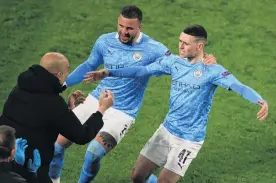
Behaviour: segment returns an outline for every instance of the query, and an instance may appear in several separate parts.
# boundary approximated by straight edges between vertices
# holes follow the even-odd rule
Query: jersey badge
[[[194,71],[194,77],[200,78],[202,75],[202,70],[200,69],[198,69]]]
[[[133,53],[133,56],[132,56],[135,61],[140,61],[142,58],[142,54],[138,52]]]

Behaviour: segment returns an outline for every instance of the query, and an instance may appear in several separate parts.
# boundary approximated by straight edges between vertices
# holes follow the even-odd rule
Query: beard
[[[122,40],[122,34],[123,33],[119,32],[119,39],[121,43],[128,45],[132,45],[134,41],[135,37],[135,35],[125,34],[124,37],[130,38],[126,41]]]

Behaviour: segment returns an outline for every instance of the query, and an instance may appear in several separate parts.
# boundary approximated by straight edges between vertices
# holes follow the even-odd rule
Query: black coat
[[[14,161],[12,162],[0,162],[0,182],[3,183],[27,183],[26,178],[25,180],[22,176],[12,171],[16,168],[14,167],[18,167],[15,169],[20,169],[20,165],[17,165]],[[36,177],[36,175],[32,173],[29,173],[29,179],[28,183],[38,183]]]
[[[4,105],[2,115],[0,118],[0,125],[7,125],[15,128],[17,138],[21,137],[27,140],[29,145],[26,151],[26,161],[33,156],[32,152],[36,147],[39,151],[41,156],[42,164],[38,171],[38,179],[42,182],[47,178],[48,180],[48,173],[49,165],[52,159],[54,151],[54,144],[59,134],[78,144],[85,144],[92,140],[103,126],[102,115],[99,111],[95,113],[82,125],[73,112],[69,110],[67,105],[63,98],[59,95],[62,91],[62,87],[59,82],[58,78],[39,65],[33,65],[26,71],[19,75],[17,84],[8,97],[8,98]]]

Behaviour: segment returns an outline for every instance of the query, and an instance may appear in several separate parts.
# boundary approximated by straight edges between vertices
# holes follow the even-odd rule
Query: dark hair
[[[122,16],[126,18],[133,19],[137,18],[140,21],[138,22],[142,22],[143,17],[142,12],[139,8],[134,5],[129,5],[131,6],[126,6],[122,8],[121,13]]]
[[[183,31],[184,33],[189,35],[194,36],[198,39],[207,40],[207,33],[205,29],[200,25],[196,24],[192,24],[194,25],[190,25],[186,27]]]
[[[0,158],[3,159],[8,158],[10,155],[11,150],[15,148],[15,139],[16,141],[15,133],[15,129],[11,127],[5,125],[1,125],[0,128]]]

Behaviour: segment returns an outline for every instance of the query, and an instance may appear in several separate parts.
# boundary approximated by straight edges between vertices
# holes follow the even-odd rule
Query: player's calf
[[[92,181],[96,176],[100,168],[100,161],[102,158],[106,153],[105,149],[97,141],[93,140],[89,145],[86,152],[85,159],[82,169],[81,175],[79,181],[79,183],[88,183]]]
[[[100,167],[100,162],[103,157],[117,145],[117,142],[113,136],[106,132],[100,132],[96,137],[89,145],[86,152],[85,159],[83,166],[81,175],[79,181],[79,183],[88,183],[92,181],[96,176],[99,171]]]
[[[61,169],[63,168],[64,164],[64,155],[66,148],[67,148],[73,144],[71,141],[60,135],[59,134],[57,141],[56,140],[55,146],[54,155],[52,160],[50,164],[49,173],[50,178],[54,181],[59,179],[61,174]],[[58,180],[57,182],[59,182]]]
[[[61,170],[64,165],[64,154],[65,148],[61,146],[56,142],[55,145],[55,149],[53,158],[50,164],[49,173],[49,177],[54,180],[59,178],[61,173]]]

